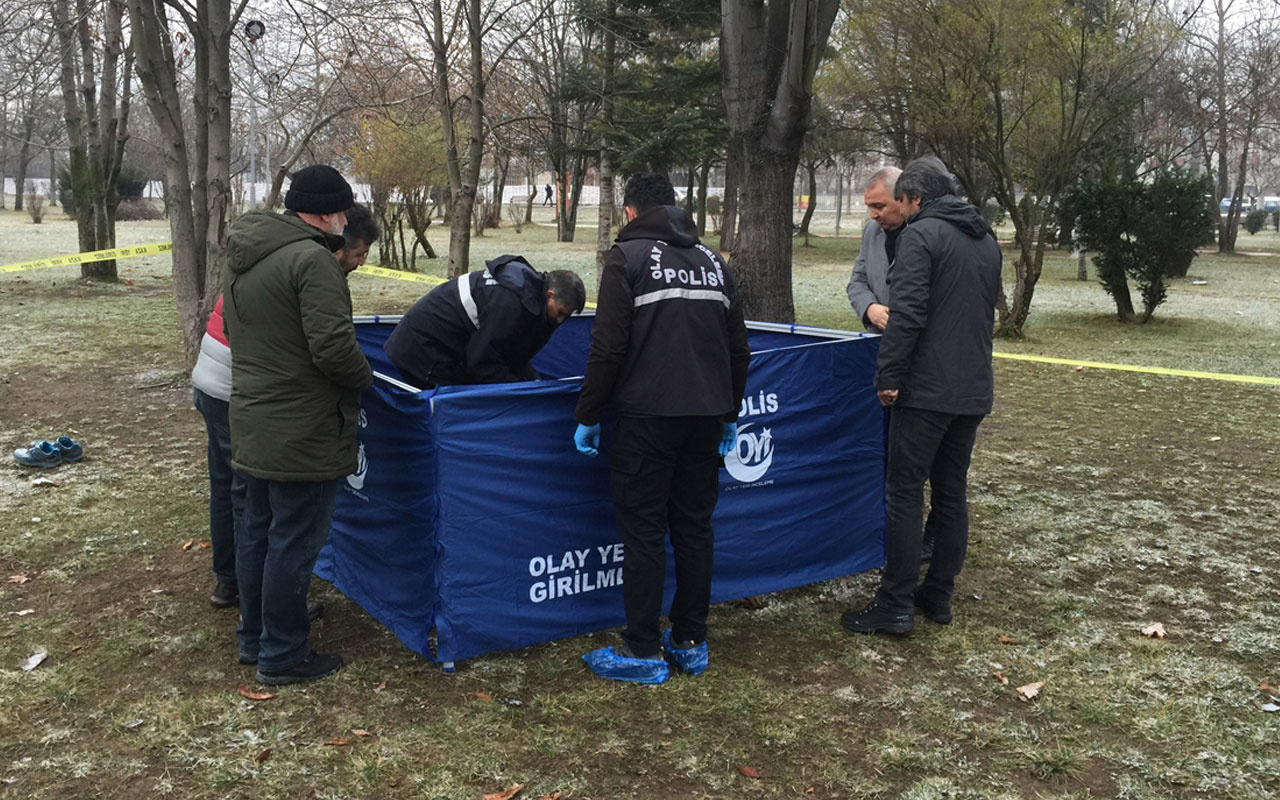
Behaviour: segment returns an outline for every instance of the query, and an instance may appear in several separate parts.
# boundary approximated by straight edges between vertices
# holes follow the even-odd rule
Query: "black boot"
[[[897,635],[907,634],[914,629],[914,614],[910,612],[898,612],[887,609],[877,602],[873,602],[861,611],[849,611],[842,614],[841,625],[851,632],[867,634],[882,633]]]
[[[218,609],[224,609],[239,605],[238,587],[234,584],[225,584],[219,580],[209,598],[211,605]]]

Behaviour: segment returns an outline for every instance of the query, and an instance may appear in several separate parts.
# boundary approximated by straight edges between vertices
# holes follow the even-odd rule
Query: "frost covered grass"
[[[999,361],[997,410],[981,429],[972,475],[973,540],[951,627],[925,621],[905,640],[848,636],[838,626],[839,612],[871,596],[874,572],[773,595],[762,610],[727,604],[712,609],[712,670],[650,689],[591,679],[578,655],[613,638],[606,633],[485,656],[444,677],[326,584],[315,588],[329,610],[315,628],[317,647],[346,653],[350,665],[331,679],[254,702],[236,692],[253,674],[235,663],[234,614],[210,609],[202,431],[182,369],[167,263],[147,258],[119,264],[132,285],[85,286],[65,269],[0,276],[0,437],[7,448],[64,431],[86,441],[85,462],[39,473],[0,465],[0,795],[17,797],[472,798],[524,783],[520,797],[605,798],[1268,798],[1280,793],[1279,714],[1264,714],[1259,682],[1280,683],[1280,559],[1273,544],[1280,507],[1280,389]],[[1174,286],[1174,299],[1146,329],[1113,324],[1101,288],[1074,282],[1074,263],[1054,255],[1036,298],[1026,342],[999,346],[1062,356],[1276,375],[1280,260],[1201,258],[1192,269],[1208,286]],[[850,327],[843,291],[856,240],[814,239],[815,247],[797,251],[796,296],[802,322]],[[594,263],[592,231],[565,247],[538,227],[491,233],[472,247],[477,261],[511,251],[589,272]],[[418,285],[359,277],[352,283],[357,313],[400,312],[423,291]],[[21,217],[0,213],[0,264],[66,250],[75,243],[69,223],[58,248],[28,241]],[[126,223],[121,242],[165,239],[146,223]],[[39,649],[49,660],[29,673],[16,665]],[[1045,682],[1034,701],[1019,700],[1016,686]],[[1168,638],[1148,639],[1139,631],[1162,622]]]

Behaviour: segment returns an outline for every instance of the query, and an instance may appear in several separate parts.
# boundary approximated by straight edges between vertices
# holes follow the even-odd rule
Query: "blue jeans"
[[[237,546],[237,569],[241,614],[238,632],[242,654],[257,655],[259,670],[272,671],[291,666],[307,656],[310,625],[307,612],[307,595],[312,571],[319,552],[327,540],[338,481],[306,482],[270,481],[247,476],[247,498]]]
[[[886,549],[886,564],[876,600],[889,610],[912,612],[918,583],[922,597],[932,604],[949,604],[954,593],[954,583],[966,557],[969,528],[967,497],[967,478],[977,430],[985,415],[961,415],[897,406],[890,411],[888,438]],[[921,551],[924,527],[923,488],[928,480],[932,499],[927,528],[934,538],[934,553],[923,583],[919,582]]]
[[[235,587],[237,583],[236,566],[236,527],[244,508],[246,488],[245,478],[231,467],[231,441],[228,417],[229,403],[193,388],[193,403],[204,419],[208,436],[207,456],[210,491],[209,510],[213,570],[218,581],[226,586]]]

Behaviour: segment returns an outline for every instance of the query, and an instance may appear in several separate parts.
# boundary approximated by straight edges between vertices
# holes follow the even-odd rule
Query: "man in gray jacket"
[[[905,215],[894,198],[895,184],[901,170],[895,167],[885,167],[873,174],[864,191],[864,202],[870,218],[863,230],[861,244],[847,289],[848,297],[855,312],[868,331],[881,332],[887,326],[889,314],[889,292],[887,275],[895,253],[897,237],[905,221]]]
[[[992,337],[995,305],[1000,289],[1002,252],[978,209],[959,197],[954,179],[936,158],[913,160],[897,179],[896,197],[908,215],[890,274],[892,314],[878,353],[875,383],[882,404],[892,408],[888,434],[886,565],[875,601],[862,610],[845,612],[841,624],[852,632],[905,634],[914,628],[913,605],[938,624],[950,623],[954,583],[966,556],[968,534],[967,475],[977,430],[993,403]],[[923,487],[927,480],[931,488],[931,527],[935,535],[933,560],[922,584],[919,579],[923,518]]]

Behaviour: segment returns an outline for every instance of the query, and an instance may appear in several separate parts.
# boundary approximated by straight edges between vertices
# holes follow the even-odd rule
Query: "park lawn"
[[[203,425],[191,405],[165,258],[120,261],[121,284],[85,285],[68,269],[0,275],[0,440],[8,447],[67,431],[86,443],[85,462],[35,474],[10,463],[0,474],[0,797],[474,798],[522,783],[520,798],[815,797],[838,798],[1268,798],[1280,793],[1280,714],[1266,714],[1259,681],[1280,685],[1280,559],[1274,545],[1280,510],[1280,388],[998,360],[997,409],[981,430],[972,472],[973,540],[951,627],[925,621],[906,639],[849,636],[838,625],[838,613],[869,598],[877,577],[872,572],[773,595],[762,610],[726,603],[711,611],[713,669],[697,679],[678,676],[662,687],[622,686],[593,679],[579,654],[613,638],[609,632],[473,659],[449,677],[414,654],[326,583],[314,588],[329,610],[313,629],[316,647],[344,652],[350,666],[315,686],[279,688],[273,700],[246,700],[236,687],[255,689],[252,670],[235,664],[234,614],[210,608]],[[1074,263],[1055,253],[1041,282],[1024,343],[1001,342],[998,349],[1275,376],[1280,263],[1260,256],[1198,259],[1192,269],[1208,286],[1177,285],[1150,327],[1119,326],[1100,287],[1074,281]],[[850,328],[843,292],[857,240],[841,238],[796,251],[797,314],[803,322]],[[556,245],[545,226],[491,233],[472,246],[475,260],[521,251],[542,267],[594,268],[594,234],[585,228],[574,245]],[[0,264],[74,250],[74,228],[50,217],[38,246],[26,240],[33,228],[11,212],[0,214]],[[352,283],[357,313],[400,312],[423,291],[418,285],[358,277]],[[165,240],[163,223],[125,223],[120,243]],[[28,674],[16,665],[40,648],[49,660]],[[1024,702],[1014,688],[1042,681],[1040,695]],[[1153,621],[1169,632],[1161,641],[1140,634]]]

